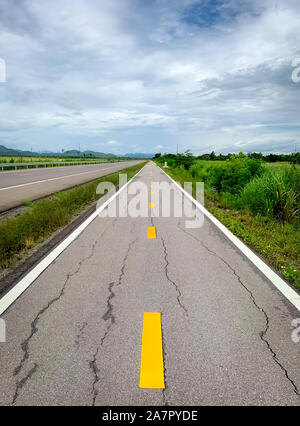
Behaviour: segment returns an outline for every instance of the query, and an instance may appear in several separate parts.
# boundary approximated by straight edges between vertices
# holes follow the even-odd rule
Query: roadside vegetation
[[[176,155],[172,154],[163,156],[156,154],[155,160],[160,166],[167,162],[169,168],[165,169],[173,179],[181,183],[189,181],[196,182],[202,180],[205,184],[205,206],[212,213],[235,234],[265,258],[289,281],[300,289],[300,167],[298,163],[299,153],[293,154],[293,161],[287,162],[287,156],[283,157],[283,162],[266,163],[263,158],[245,154],[230,155],[225,159],[204,160],[194,157],[188,151],[184,154]]]
[[[0,222],[0,271],[4,269],[12,266],[19,260],[32,248],[37,244],[42,242],[58,229],[68,224],[86,208],[98,200],[102,196],[96,193],[96,188],[100,182],[108,181],[117,186],[119,182],[119,172],[102,177],[86,184],[81,185],[69,190],[58,192],[44,199],[25,203],[27,209],[15,217],[8,218]],[[128,180],[135,175],[146,163],[141,163],[132,167],[122,170],[122,173],[127,173]]]
[[[42,157],[34,156],[0,156],[0,163],[13,163],[11,164],[18,163],[40,162],[59,162],[80,161],[88,161],[99,160],[99,158],[94,158],[62,157],[50,157],[40,156]],[[100,157],[100,160],[107,161],[106,157],[102,159]]]
[[[111,162],[116,162],[126,160],[121,158],[91,158],[83,157],[85,158],[59,157],[10,157],[0,156],[0,167],[3,171],[10,170],[29,168],[57,167],[60,166],[76,165],[79,163],[84,163],[95,164]],[[22,163],[33,163],[28,165],[24,166],[19,165]],[[5,166],[1,167],[1,164],[5,164]],[[35,163],[42,163],[40,164],[33,164]]]

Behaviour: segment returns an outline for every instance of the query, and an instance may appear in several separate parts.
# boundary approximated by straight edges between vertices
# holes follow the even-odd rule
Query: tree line
[[[300,152],[296,152],[288,154],[277,154],[271,153],[264,156],[260,151],[259,153],[255,152],[245,154],[241,152],[239,154],[235,154],[229,153],[226,155],[220,153],[218,155],[213,151],[210,153],[197,156],[193,155],[189,149],[185,153],[181,154],[174,154],[170,153],[166,154],[156,153],[154,157],[156,159],[160,158],[161,160],[165,159],[166,162],[169,159],[173,159],[175,163],[179,163],[185,165],[185,168],[189,168],[188,166],[192,164],[195,160],[199,160],[222,161],[229,160],[238,157],[246,157],[267,162],[288,162],[294,164],[300,164]]]

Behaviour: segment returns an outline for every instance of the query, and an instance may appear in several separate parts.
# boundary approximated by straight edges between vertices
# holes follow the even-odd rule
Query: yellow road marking
[[[153,202],[149,202],[149,207],[152,208],[154,207],[154,203]]]
[[[152,191],[150,191],[151,196],[153,194],[155,193]]]
[[[165,389],[164,377],[163,354],[161,323],[161,313],[153,312],[144,312],[143,319],[143,326],[142,343],[141,356],[140,379],[139,388]]]
[[[150,227],[148,227],[148,231],[147,238],[150,239],[156,239],[156,227],[154,226]]]

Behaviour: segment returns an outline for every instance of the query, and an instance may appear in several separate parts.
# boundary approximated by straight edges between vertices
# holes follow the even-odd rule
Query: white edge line
[[[298,293],[294,290],[274,271],[263,261],[250,249],[239,239],[229,230],[214,216],[201,204],[188,193],[161,168],[160,168],[163,172],[185,195],[188,198],[192,201],[194,205],[200,209],[214,224],[218,229],[222,231],[231,242],[254,264],[272,283],[300,312],[300,297]]]
[[[54,249],[36,266],[24,277],[6,294],[0,299],[0,315],[7,310],[10,305],[26,290],[51,263],[61,254],[102,211],[106,208],[108,204],[120,194],[144,168],[145,166],[137,173],[125,184],[115,193],[106,201],[79,226],[64,240]]]

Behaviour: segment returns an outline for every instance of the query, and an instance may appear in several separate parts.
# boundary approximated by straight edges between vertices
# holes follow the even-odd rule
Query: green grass
[[[0,163],[5,164],[0,170],[5,171],[19,169],[36,168],[53,167],[66,166],[74,164],[83,163],[83,162],[96,164],[103,163],[118,161],[123,161],[119,159],[99,158],[76,158],[64,157],[66,158],[58,157],[10,157],[0,156]],[[18,165],[21,163],[25,163],[30,164],[25,166]],[[34,164],[36,163],[42,163],[40,164]]]
[[[292,221],[299,218],[300,206],[300,168],[294,165],[286,164],[285,163],[275,166],[276,163],[266,166],[259,160],[252,159],[238,156],[230,160],[222,161],[214,161],[196,160],[187,167],[183,165],[176,167],[176,170],[180,170],[181,176],[185,176],[188,181],[193,178],[204,182],[206,186],[215,190],[219,195],[224,207],[236,209],[244,208],[255,214],[262,214],[283,221]],[[173,162],[172,170],[175,170],[175,163]]]
[[[290,167],[291,164],[287,162],[272,162],[274,163],[269,162],[265,162],[264,164],[263,162],[263,166],[267,168],[279,168]],[[299,169],[300,169],[300,164],[294,164],[294,168],[295,167]]]
[[[0,270],[10,267],[30,249],[47,238],[55,231],[63,226],[67,225],[71,220],[89,205],[98,200],[102,196],[96,195],[96,189],[99,183],[107,181],[111,182],[117,186],[119,182],[119,172],[102,177],[89,183],[62,192],[58,192],[45,199],[32,202],[27,205],[27,209],[14,218],[9,218],[0,223]],[[128,180],[134,175],[144,166],[145,162],[132,167],[122,170],[122,173],[127,173]]]
[[[232,232],[240,238],[250,247],[263,257],[287,280],[292,283],[295,287],[300,288],[300,232],[299,221],[294,217],[289,220],[279,220],[271,215],[258,213],[256,214],[248,209],[242,207],[238,208],[233,208],[233,203],[229,196],[225,197],[214,188],[205,185],[205,207]],[[195,182],[199,181],[198,177],[192,176],[192,173],[182,168],[170,168],[165,170],[172,178],[182,184],[185,182]],[[290,177],[291,181],[295,179],[295,187],[300,184],[296,177]],[[252,185],[252,179],[248,185]]]
[[[0,163],[20,163],[43,162],[72,162],[72,161],[76,162],[80,161],[81,162],[85,161],[89,162],[94,161],[100,161],[107,162],[113,160],[109,158],[105,158],[83,157],[63,157],[31,156],[0,156]]]
[[[288,221],[290,222],[299,217],[300,201],[300,170],[292,166],[281,168],[267,168],[262,175],[254,178],[244,187],[240,194],[239,202],[241,206],[248,209],[254,213],[273,217],[283,222]]]

